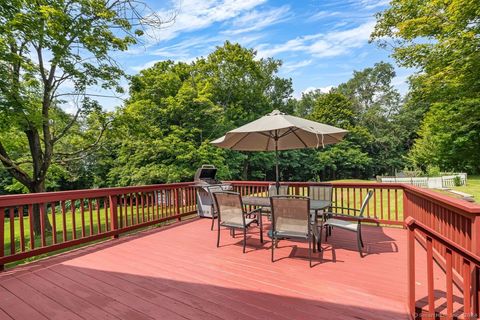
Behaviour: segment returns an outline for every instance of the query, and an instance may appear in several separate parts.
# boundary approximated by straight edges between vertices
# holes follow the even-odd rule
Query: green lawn
[[[467,181],[467,185],[465,186],[456,187],[452,188],[452,189],[467,193],[473,195],[474,197],[475,202],[480,203],[480,176],[468,176]]]

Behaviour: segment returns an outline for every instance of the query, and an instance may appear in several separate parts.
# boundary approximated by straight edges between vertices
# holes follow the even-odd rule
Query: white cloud
[[[340,12],[334,11],[327,11],[323,10],[325,11],[320,11],[308,18],[308,21],[316,21],[331,17],[332,17],[340,15]]]
[[[267,44],[258,45],[259,56],[264,57],[269,57],[274,56],[280,53],[289,52],[301,52],[309,54],[316,57],[330,57],[342,55],[348,53],[351,49],[361,47],[367,43],[376,21],[369,21],[354,28],[340,31],[332,31],[325,34],[320,33],[306,36],[298,37],[281,44],[272,46]]]
[[[389,4],[390,0],[363,0],[360,2],[363,7],[368,10],[374,9],[379,7],[384,6]]]
[[[335,87],[332,85],[328,85],[330,86],[320,87],[313,87],[313,86],[305,88],[303,91],[295,91],[293,95],[294,98],[297,99],[301,99],[302,95],[313,91],[318,90],[322,93],[326,93],[330,92],[331,89]]]
[[[335,86],[331,85],[328,85],[330,86],[320,87],[309,87],[303,90],[302,93],[303,94],[305,94],[314,91],[318,90],[322,93],[326,93],[330,92],[330,90]]]
[[[225,34],[237,34],[254,31],[258,31],[265,28],[273,25],[287,20],[291,17],[290,12],[290,7],[286,5],[281,7],[268,10],[261,11],[255,10],[247,12],[237,18],[232,22],[233,28],[229,30],[224,31]]]
[[[313,60],[309,59],[308,60],[304,60],[296,62],[290,63],[284,63],[282,66],[282,70],[286,72],[291,72],[300,68],[302,68],[311,64]]]
[[[150,37],[149,42],[152,44],[162,41],[170,40],[185,32],[189,32],[206,28],[217,22],[223,22],[241,15],[243,12],[248,11],[265,2],[267,0],[244,0],[240,1],[232,0],[183,0],[176,10],[177,12],[175,19],[171,24],[160,30],[147,30],[146,34]],[[158,13],[162,16],[171,16],[171,11],[163,11]]]

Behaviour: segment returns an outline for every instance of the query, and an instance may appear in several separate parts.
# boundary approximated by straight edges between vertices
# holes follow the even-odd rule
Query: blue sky
[[[259,57],[274,57],[284,62],[279,75],[292,79],[296,97],[300,97],[302,92],[318,88],[325,90],[348,80],[354,70],[361,70],[382,60],[394,63],[387,50],[379,48],[376,44],[369,44],[368,40],[375,23],[375,13],[386,8],[389,1],[381,0],[349,0],[345,1],[323,0],[290,1],[256,0],[203,0],[161,1],[162,7],[157,1],[149,0],[150,7],[166,18],[176,12],[175,22],[166,25],[161,30],[149,31],[143,45],[133,47],[127,52],[117,54],[117,59],[129,74],[135,74],[142,69],[151,66],[158,61],[169,59],[180,61],[194,61],[196,57],[206,56],[225,41],[237,42],[246,47],[257,49]],[[397,76],[393,84],[403,93],[407,90],[406,79],[413,71],[396,67]],[[108,101],[101,101],[107,109],[111,109],[116,105],[120,104],[118,100]]]

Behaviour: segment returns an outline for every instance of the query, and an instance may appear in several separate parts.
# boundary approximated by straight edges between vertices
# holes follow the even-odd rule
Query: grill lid
[[[201,168],[197,169],[194,179],[195,182],[202,181],[215,181],[215,178],[217,170],[215,167],[216,166],[204,164]]]

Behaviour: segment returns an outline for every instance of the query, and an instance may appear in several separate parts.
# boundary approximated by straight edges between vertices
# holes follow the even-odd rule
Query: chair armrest
[[[333,206],[329,207],[332,209],[339,209],[349,211],[354,211],[358,212],[361,210],[359,209],[351,208],[347,207]]]
[[[347,217],[354,220],[362,220],[365,218],[362,216],[354,216],[345,214],[341,214],[333,212],[325,212],[325,214],[330,215],[336,217]]]
[[[261,209],[263,208],[259,207],[261,208],[257,208],[248,212],[244,212],[244,216],[245,214],[246,216],[254,214],[258,212],[259,213],[261,213]]]

